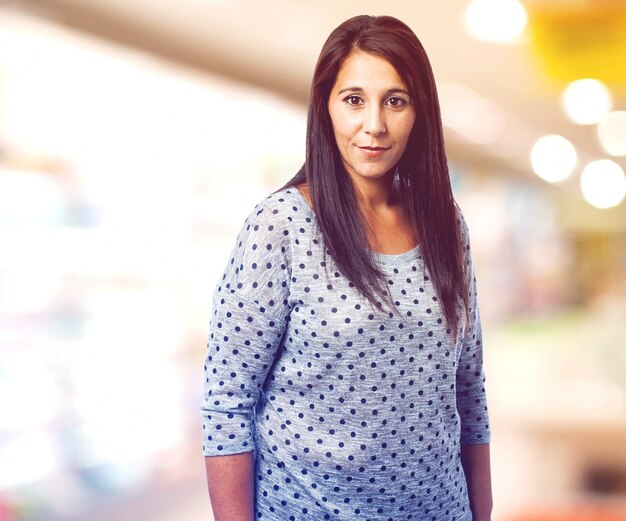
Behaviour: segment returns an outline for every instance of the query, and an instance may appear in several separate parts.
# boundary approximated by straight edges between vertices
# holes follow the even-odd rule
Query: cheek
[[[358,134],[358,116],[353,113],[341,109],[341,108],[329,106],[329,114],[334,134],[339,145],[340,141],[344,143],[354,137],[357,132]]]
[[[415,117],[413,116],[409,118],[402,122],[402,123],[399,127],[399,138],[402,143],[406,144],[408,140],[413,127],[415,122]]]
[[[344,149],[348,147],[352,139],[353,135],[351,131],[349,126],[339,122],[333,126],[335,140],[337,145],[340,149]]]
[[[329,104],[328,110],[330,119],[335,137],[338,141],[343,132],[342,127],[342,120],[341,116],[332,104]]]

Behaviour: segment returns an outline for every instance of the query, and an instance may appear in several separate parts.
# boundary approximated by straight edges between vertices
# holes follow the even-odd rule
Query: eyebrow
[[[364,92],[364,89],[360,87],[346,87],[348,88],[341,89],[337,94],[341,94],[345,92]],[[406,94],[404,95],[410,96],[410,93],[404,89],[398,88],[392,88],[388,90],[387,89],[386,94],[399,93]]]

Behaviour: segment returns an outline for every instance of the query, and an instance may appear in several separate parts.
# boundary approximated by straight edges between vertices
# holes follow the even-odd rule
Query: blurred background
[[[438,85],[454,192],[470,226],[483,324],[488,391],[493,429],[492,458],[496,521],[626,521],[626,9],[625,0],[474,0],[362,2],[291,0],[36,0],[0,2],[0,521],[114,520],[212,520],[204,479],[200,435],[202,372],[212,292],[245,216],[256,202],[288,180],[303,162],[308,89],[317,55],[330,30],[355,14],[392,14],[410,24],[430,56]]]

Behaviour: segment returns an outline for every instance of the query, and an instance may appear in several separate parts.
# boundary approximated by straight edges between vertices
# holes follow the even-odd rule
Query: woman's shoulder
[[[250,237],[261,238],[267,242],[281,243],[288,242],[295,236],[297,231],[303,232],[307,224],[313,220],[307,211],[306,204],[295,187],[288,187],[267,194],[256,200],[248,212],[243,223],[240,235]]]
[[[287,225],[291,225],[302,220],[309,222],[312,212],[308,199],[307,192],[304,193],[294,186],[284,188],[280,189],[264,196],[258,201],[250,215],[255,216],[265,214],[263,218]]]

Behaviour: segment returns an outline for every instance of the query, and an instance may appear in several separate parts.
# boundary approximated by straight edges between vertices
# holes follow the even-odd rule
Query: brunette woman
[[[215,288],[205,371],[204,452],[211,500],[216,521],[288,520],[489,521],[492,507],[489,454],[490,432],[484,382],[481,324],[467,225],[451,191],[437,95],[429,60],[417,37],[403,22],[391,17],[357,16],[336,27],[324,45],[315,69],[308,114],[306,162],[290,182],[258,202],[245,220],[224,271]]]

